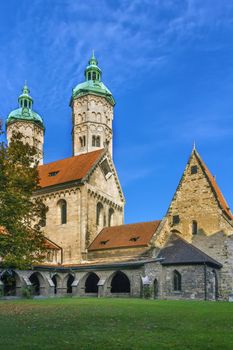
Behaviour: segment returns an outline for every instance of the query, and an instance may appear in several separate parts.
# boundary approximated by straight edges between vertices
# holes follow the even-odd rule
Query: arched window
[[[192,221],[192,234],[195,235],[197,234],[198,230],[198,226],[197,221],[193,220],[195,221]]]
[[[100,136],[97,136],[96,139],[96,147],[100,147]]]
[[[99,226],[103,226],[104,222],[104,216],[103,209],[103,205],[99,202],[98,204],[97,202],[96,217],[96,224]]]
[[[181,274],[176,270],[174,270],[173,275],[173,287],[174,291],[181,291]]]
[[[86,138],[87,137],[83,136],[83,144],[84,148],[86,144]]]
[[[24,100],[24,107],[27,107],[27,100]]]
[[[108,221],[108,226],[113,226],[113,219],[114,211],[111,207],[109,210]]]
[[[93,72],[92,75],[92,79],[95,80],[96,80],[96,72]]]
[[[79,137],[80,145],[82,149],[83,146],[83,141],[82,137]]]
[[[63,199],[59,201],[58,204],[60,211],[60,223],[62,224],[66,224],[67,222],[67,202]]]
[[[92,146],[95,147],[96,145],[96,136],[92,136]]]
[[[88,80],[91,80],[91,74],[92,73],[88,72]]]
[[[130,293],[130,282],[128,278],[123,272],[119,271],[113,276],[111,283],[111,293]]]

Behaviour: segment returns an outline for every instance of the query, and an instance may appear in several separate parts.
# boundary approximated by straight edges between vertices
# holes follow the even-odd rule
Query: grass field
[[[163,301],[135,299],[93,299],[64,298],[60,299],[0,301],[0,350],[14,349],[35,350],[60,349],[67,350],[72,349],[76,350],[133,349],[156,349],[160,350],[167,349],[187,350],[192,349],[205,350],[209,349],[224,350],[233,350],[233,303],[212,302],[174,301]]]

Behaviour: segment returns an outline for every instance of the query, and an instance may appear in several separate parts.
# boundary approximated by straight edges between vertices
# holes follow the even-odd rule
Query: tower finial
[[[194,139],[193,146],[193,151],[196,150],[196,143]]]

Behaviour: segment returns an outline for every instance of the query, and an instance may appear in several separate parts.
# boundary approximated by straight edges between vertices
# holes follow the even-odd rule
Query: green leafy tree
[[[37,166],[38,165],[35,161],[36,149],[28,144],[23,143],[22,136],[19,132],[15,132],[12,136],[10,144],[7,146],[3,140],[0,143],[0,225],[2,233],[0,235],[0,248],[1,266],[9,268],[27,269],[31,267],[33,263],[43,261],[45,251],[44,244],[44,238],[41,229],[47,210],[41,199],[33,198],[33,194],[39,187],[39,182]],[[1,138],[3,139],[4,134],[0,125]]]

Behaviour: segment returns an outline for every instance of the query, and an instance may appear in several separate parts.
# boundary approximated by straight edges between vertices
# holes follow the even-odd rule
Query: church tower
[[[84,74],[85,78],[85,82],[79,84],[73,89],[71,101],[72,113],[72,123],[73,127],[72,131],[73,149],[73,154],[74,156],[103,148],[107,148],[112,156],[112,132],[113,110],[115,103],[114,99],[110,91],[102,82],[102,72],[98,65],[98,62],[93,53],[88,65],[85,70]]]
[[[30,91],[28,87],[25,82],[25,84],[22,90],[22,94],[18,97],[19,108],[15,109],[9,113],[6,123],[7,133],[7,140],[9,144],[12,136],[13,131],[20,132],[23,136],[23,141],[28,143],[32,146],[36,147],[37,153],[36,160],[38,160],[40,165],[43,164],[43,155],[44,133],[44,129],[45,131],[43,120],[41,116],[33,110],[33,100],[30,95]]]

